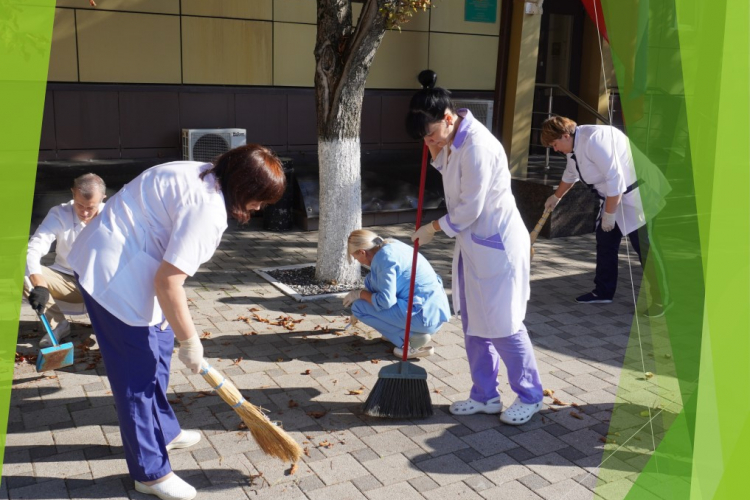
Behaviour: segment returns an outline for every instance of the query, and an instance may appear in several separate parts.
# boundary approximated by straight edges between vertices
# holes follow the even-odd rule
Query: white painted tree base
[[[358,138],[330,141],[318,140],[320,189],[319,198],[319,235],[316,268],[316,278],[322,281],[344,283],[357,281],[360,276],[359,263],[349,264],[347,256],[347,240],[350,233],[361,227],[361,190],[360,145]]]

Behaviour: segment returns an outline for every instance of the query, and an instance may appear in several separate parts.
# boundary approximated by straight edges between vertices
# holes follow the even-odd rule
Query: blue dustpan
[[[40,319],[53,345],[49,347],[41,349],[38,355],[36,365],[37,372],[53,370],[73,365],[74,355],[74,348],[72,343],[59,344],[44,313],[38,313]]]

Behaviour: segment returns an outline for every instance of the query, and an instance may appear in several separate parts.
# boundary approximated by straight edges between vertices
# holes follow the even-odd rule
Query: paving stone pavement
[[[245,431],[233,410],[211,393],[201,376],[190,373],[174,356],[169,397],[184,428],[200,429],[204,439],[194,447],[169,453],[174,470],[199,490],[199,498],[244,499],[505,499],[621,498],[636,476],[637,461],[608,460],[611,482],[596,491],[603,451],[633,317],[630,270],[623,250],[617,302],[607,305],[579,305],[572,298],[593,288],[594,235],[538,241],[532,268],[532,292],[526,319],[544,383],[562,403],[575,403],[576,407],[555,405],[547,396],[543,411],[522,427],[503,426],[494,415],[454,417],[447,410],[451,402],[466,398],[471,385],[459,321],[455,316],[434,338],[435,355],[417,362],[426,369],[436,415],[429,420],[399,421],[369,418],[360,409],[382,366],[395,361],[390,346],[368,327],[344,329],[347,312],[336,298],[298,304],[253,273],[254,268],[315,262],[317,232],[268,233],[255,223],[247,229],[228,230],[214,258],[186,283],[189,305],[210,361],[236,384],[250,401],[265,408],[307,451],[294,475],[286,465],[265,456]],[[28,361],[16,362],[0,497],[14,499],[152,498],[135,492],[124,462],[114,404],[93,333],[85,316],[71,317],[77,362],[73,367],[40,376]],[[450,289],[450,264],[454,243],[441,234],[423,250]],[[34,354],[41,334],[31,308],[23,304],[17,350],[23,355]],[[378,233],[407,241],[410,224],[374,228]],[[252,315],[273,321],[281,315],[301,320],[293,331],[255,320]],[[505,405],[515,399],[501,368],[500,387]],[[637,290],[641,269],[632,253],[633,275]]]

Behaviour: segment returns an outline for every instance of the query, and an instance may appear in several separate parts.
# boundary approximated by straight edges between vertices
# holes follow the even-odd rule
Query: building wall
[[[98,0],[96,9],[84,0],[57,0],[40,154],[40,159],[171,158],[180,156],[180,128],[247,128],[249,141],[266,144],[281,152],[317,150],[314,96],[314,50],[316,34],[316,0]],[[493,99],[499,35],[499,14],[495,24],[464,22],[463,1],[437,0],[433,9],[417,13],[400,31],[387,31],[370,70],[363,110],[361,138],[364,150],[418,148],[417,144],[405,135],[402,125],[409,98],[417,87],[416,74],[427,66],[439,73],[438,84],[454,91],[456,97]],[[362,3],[353,3],[353,20],[358,17]]]
[[[228,85],[311,87],[314,83],[314,51],[316,32],[316,0],[99,0],[95,9],[83,0],[57,0],[49,76],[51,82]],[[415,74],[428,66],[438,72],[440,84],[454,90],[493,90],[498,47],[499,17],[494,24],[464,21],[464,2],[453,0],[437,0],[433,9],[418,12],[398,31],[387,32],[373,64],[367,87],[374,89],[417,88]],[[353,3],[354,19],[359,15],[361,3]]]

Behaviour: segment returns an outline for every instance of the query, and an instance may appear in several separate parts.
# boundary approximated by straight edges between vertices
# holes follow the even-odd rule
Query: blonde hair
[[[359,250],[371,250],[375,248],[379,248],[394,241],[391,238],[383,239],[375,233],[368,230],[360,229],[354,231],[349,235],[347,245],[347,256],[350,263],[354,262],[352,255],[355,252]]]
[[[565,134],[574,135],[577,124],[576,122],[568,118],[559,116],[552,116],[544,121],[542,125],[541,138],[541,142],[544,147],[549,147],[552,142],[561,138]]]

